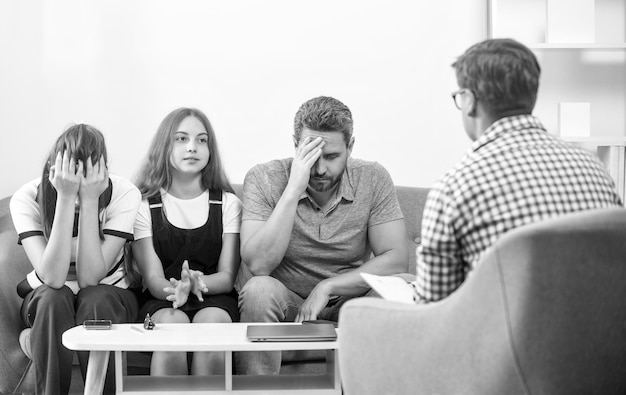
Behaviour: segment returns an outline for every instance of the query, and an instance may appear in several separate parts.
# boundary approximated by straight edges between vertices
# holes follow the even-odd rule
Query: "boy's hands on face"
[[[314,139],[308,136],[297,145],[294,158],[292,163],[288,186],[289,187],[293,188],[295,193],[300,194],[305,191],[310,179],[311,169],[321,155],[325,142],[320,136]]]
[[[90,200],[97,200],[104,191],[108,188],[109,181],[108,170],[102,155],[94,166],[92,163],[91,158],[88,157],[86,166],[83,165],[83,161],[78,161],[81,170],[76,173],[82,178],[81,179],[79,194],[81,201]],[[85,167],[85,172],[82,171],[83,166]]]
[[[49,180],[52,185],[61,199],[69,199],[74,200],[79,191],[83,169],[81,161],[77,165],[73,157],[71,157],[69,153],[66,149],[62,154],[58,152],[54,163],[49,170]]]

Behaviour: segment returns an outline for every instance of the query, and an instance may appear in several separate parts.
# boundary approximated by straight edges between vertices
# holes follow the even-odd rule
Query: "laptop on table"
[[[337,339],[337,334],[335,330],[335,326],[331,323],[324,323],[322,324],[303,324],[299,325],[287,324],[256,325],[252,324],[247,327],[247,338],[253,342],[298,342],[321,341],[333,341]]]

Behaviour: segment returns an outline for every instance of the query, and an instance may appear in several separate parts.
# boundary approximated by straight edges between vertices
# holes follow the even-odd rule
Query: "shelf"
[[[487,30],[489,38],[513,38],[529,47],[536,55],[541,65],[541,79],[537,103],[533,113],[539,117],[549,131],[563,130],[575,134],[581,124],[597,135],[578,133],[590,137],[558,136],[563,140],[595,153],[604,165],[615,182],[616,190],[622,199],[626,201],[626,135],[626,117],[624,109],[626,105],[626,28],[625,24],[626,2],[622,0],[505,0],[487,0]],[[572,111],[572,106],[563,110],[562,104],[577,104],[587,104],[579,108],[583,111]]]
[[[162,394],[175,395],[204,394],[251,395],[256,393],[317,395],[336,395],[341,393],[340,386],[335,387],[335,377],[331,375],[288,375],[266,376],[232,376],[232,389],[227,389],[225,385],[225,376],[211,376],[125,376],[122,394],[146,394],[155,395]]]
[[[618,136],[614,137],[610,136],[602,137],[603,136],[593,137],[571,137],[568,136],[564,137],[559,137],[563,140],[568,142],[585,144],[589,144],[597,146],[626,146],[626,136]]]
[[[529,48],[534,49],[570,49],[593,50],[622,50],[626,49],[626,43],[607,44],[597,43],[542,43],[534,43],[528,45]]]
[[[591,5],[588,0],[575,1],[569,0],[487,0],[487,32],[489,38],[500,38],[511,37],[534,49],[581,49],[618,50],[626,48],[626,39],[624,27],[624,12],[626,12],[626,4],[621,0],[591,0]]]
[[[163,393],[171,394],[208,391],[225,391],[225,385],[224,376],[128,376],[124,377],[123,393],[152,393],[156,394]]]

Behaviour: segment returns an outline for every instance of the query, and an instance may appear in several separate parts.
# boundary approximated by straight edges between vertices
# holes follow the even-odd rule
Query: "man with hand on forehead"
[[[341,305],[349,299],[367,294],[370,290],[359,274],[363,272],[384,275],[406,272],[408,265],[408,249],[405,224],[392,180],[387,171],[379,163],[349,158],[354,144],[352,115],[347,106],[332,97],[317,97],[304,103],[295,115],[294,136],[295,154],[293,158],[272,161],[253,167],[245,177],[243,192],[243,213],[241,231],[241,257],[252,276],[241,289],[239,299],[242,322],[297,322],[320,319],[337,321]],[[238,372],[246,374],[278,374],[281,363],[281,352],[257,352],[238,354]]]

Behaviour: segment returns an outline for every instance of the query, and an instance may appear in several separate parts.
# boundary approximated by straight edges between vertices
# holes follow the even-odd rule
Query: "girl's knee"
[[[126,309],[123,302],[116,293],[111,291],[108,287],[113,287],[108,285],[98,285],[85,288],[80,290],[77,296],[76,310],[77,324],[81,324],[83,319],[110,319],[115,323],[126,322]]]
[[[177,309],[169,308],[165,308],[157,311],[152,315],[152,317],[156,323],[190,323],[190,320],[187,314]]]
[[[32,299],[37,301],[37,310],[40,311],[44,310],[54,312],[55,314],[67,312],[67,313],[74,314],[74,293],[66,286],[56,289],[57,288],[52,288],[46,285],[41,285],[34,291],[35,293]]]
[[[220,308],[214,307],[207,307],[197,312],[193,319],[193,323],[231,323],[232,320],[229,314],[224,310]]]
[[[62,286],[61,288],[53,288],[48,286],[44,284],[36,288],[35,291],[37,297],[49,299],[73,299],[74,295],[70,288],[66,286]]]

